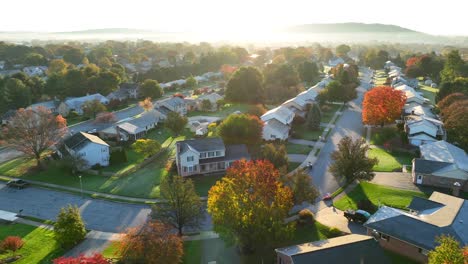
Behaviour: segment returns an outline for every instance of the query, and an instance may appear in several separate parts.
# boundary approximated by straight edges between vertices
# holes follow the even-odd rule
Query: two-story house
[[[189,140],[179,141],[176,144],[176,161],[178,174],[182,176],[187,176],[201,174],[205,174],[225,171],[235,161],[243,159],[250,160],[250,156],[245,145],[225,145],[222,139],[217,137],[215,138],[193,139]]]
[[[59,149],[59,155],[62,157],[69,155],[82,159],[86,163],[80,169],[84,170],[89,168],[97,164],[104,166],[108,166],[110,158],[110,148],[108,144],[100,138],[94,135],[83,132],[79,132],[65,139],[63,147]]]

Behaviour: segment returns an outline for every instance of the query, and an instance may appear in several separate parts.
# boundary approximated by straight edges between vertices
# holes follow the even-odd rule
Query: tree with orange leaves
[[[270,162],[261,160],[253,161],[240,160],[236,162],[228,169],[225,177],[219,181],[209,190],[208,199],[208,211],[211,215],[215,230],[225,241],[238,245],[243,252],[250,252],[260,248],[267,248],[277,242],[287,239],[295,227],[283,223],[293,205],[293,195],[291,189],[281,184],[279,172]]]
[[[364,124],[373,125],[383,125],[387,123],[391,123],[398,119],[401,115],[402,109],[406,101],[406,96],[402,91],[396,90],[391,87],[385,86],[379,86],[372,89],[365,93],[363,104],[362,118]]]
[[[119,251],[122,263],[135,263],[158,264],[162,263],[171,264],[175,264],[180,263],[183,255],[183,245],[182,238],[172,231],[169,226],[157,221],[154,221],[143,224],[142,226],[135,228],[130,228],[125,235],[121,242]]]
[[[4,129],[3,131],[6,145],[7,145],[36,159],[38,167],[41,165],[40,159],[43,152],[60,141],[62,137],[67,133],[67,129],[66,120],[60,115],[56,116],[51,113],[51,111],[41,106],[34,109],[19,109]]]

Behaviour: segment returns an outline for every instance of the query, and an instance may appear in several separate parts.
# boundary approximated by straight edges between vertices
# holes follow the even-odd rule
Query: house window
[[[194,160],[194,156],[188,156],[187,158],[187,162],[193,162]]]
[[[103,153],[107,152],[107,150],[108,149],[104,148],[102,150]]]
[[[389,241],[390,239],[391,238],[387,235],[380,233],[380,237],[382,240]]]
[[[82,153],[78,153],[80,154],[77,156],[82,157],[86,156],[86,152],[80,152]]]
[[[216,151],[216,156],[221,156],[221,151]]]
[[[206,158],[206,153],[200,153],[200,158]]]
[[[206,166],[204,165],[200,165],[200,169],[202,172],[206,170]]]
[[[216,152],[208,152],[208,157],[213,157],[215,153]]]
[[[184,166],[183,169],[184,172],[187,172],[187,167]]]
[[[426,256],[428,255],[429,251],[421,248],[418,248],[418,252]]]
[[[193,172],[193,167],[191,166],[189,166],[188,169],[189,172]]]

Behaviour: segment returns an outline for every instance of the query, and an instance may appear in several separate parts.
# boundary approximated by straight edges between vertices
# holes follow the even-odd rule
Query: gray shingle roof
[[[416,196],[415,198],[414,196],[408,208],[409,209],[416,211],[422,211],[430,209],[441,208],[439,207],[445,206],[442,204],[437,202],[422,198]]]
[[[418,158],[414,160],[415,172],[418,173],[430,174],[439,170],[446,167],[454,165],[452,163],[435,161],[431,160],[426,160]]]
[[[109,146],[108,144],[98,137],[84,132],[80,132],[71,136],[64,140],[64,144],[69,148],[71,149],[78,150],[86,146],[86,144],[91,142],[103,145]]]
[[[209,151],[220,150],[225,148],[224,143],[221,138],[217,137],[216,137],[211,138],[195,139],[180,141],[176,143],[180,146],[180,153],[184,153],[189,147],[194,149],[199,152],[204,152]]]

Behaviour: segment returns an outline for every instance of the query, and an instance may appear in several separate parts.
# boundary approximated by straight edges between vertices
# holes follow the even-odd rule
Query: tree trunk
[[[183,234],[182,231],[183,227],[179,226],[178,229],[178,234],[181,238]]]

